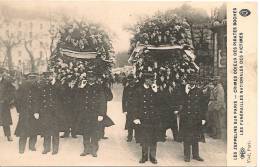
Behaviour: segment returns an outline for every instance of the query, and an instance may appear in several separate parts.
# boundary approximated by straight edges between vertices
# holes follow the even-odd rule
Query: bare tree
[[[13,48],[17,47],[17,46],[22,43],[20,42],[23,41],[19,38],[20,37],[12,32],[10,32],[7,30],[5,35],[0,36],[0,44],[5,51],[5,59],[4,64],[6,60],[8,65],[9,70],[12,70],[13,68],[13,57],[12,52]]]

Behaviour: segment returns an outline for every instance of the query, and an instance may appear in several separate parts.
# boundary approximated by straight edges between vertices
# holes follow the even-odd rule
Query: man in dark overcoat
[[[105,115],[106,105],[106,99],[104,91],[102,85],[93,83],[94,84],[87,84],[85,87],[77,89],[77,104],[76,102],[77,109],[79,113],[78,118],[76,122],[76,133],[83,136],[83,141],[84,149],[83,153],[80,154],[80,156],[85,156],[89,154],[90,154],[94,157],[97,157],[97,152],[99,147],[98,143],[99,139],[99,132],[100,134],[99,124],[103,119]],[[89,78],[95,78],[95,76],[93,76]]]
[[[112,91],[110,87],[110,85],[104,83],[103,86],[103,90],[105,94],[105,100],[107,101],[101,102],[106,104],[104,104],[105,108],[105,114],[104,118],[100,124],[99,123],[100,131],[99,138],[102,139],[107,139],[109,138],[105,136],[105,128],[114,125],[114,122],[110,119],[112,118],[108,117],[107,112],[107,104],[109,100],[110,102],[113,98],[113,94]]]
[[[12,125],[12,119],[10,110],[11,104],[14,99],[15,93],[15,88],[11,83],[11,82],[6,79],[5,78],[5,69],[1,68],[0,71],[0,126],[4,127],[3,128],[4,134],[7,138],[8,141],[13,141],[11,134],[10,125]]]
[[[201,111],[201,105],[200,107],[201,101],[202,93],[200,89],[196,87],[196,76],[190,76],[189,79],[188,84],[186,84],[185,89],[183,95],[183,101],[182,103],[183,107],[181,111],[180,112],[180,130],[179,134],[183,141],[184,149],[184,161],[189,163],[190,159],[191,150],[192,148],[192,153],[193,159],[200,161],[204,161],[203,160],[199,155],[199,141],[201,141],[202,133],[202,127],[205,123],[205,113],[202,109]]]
[[[154,83],[153,74],[149,73],[145,73],[143,74],[144,78],[144,82],[143,85],[139,85],[141,86],[136,89],[136,94],[134,99],[134,103],[136,103],[132,106],[134,109],[134,120],[133,122],[140,127],[138,131],[138,139],[141,145],[142,149],[142,157],[139,162],[140,163],[145,163],[148,159],[148,155],[150,160],[150,161],[155,164],[157,163],[156,154],[157,146],[157,142],[160,140],[161,136],[161,123],[160,112],[157,107],[158,107],[158,100],[159,102],[158,96],[156,92],[156,90],[152,89],[153,83]]]
[[[41,80],[39,84],[38,89],[40,95],[39,99],[40,103],[39,107],[40,107],[39,113],[40,127],[41,134],[44,138],[44,142],[43,145],[44,149],[42,153],[42,154],[46,154],[51,151],[51,142],[52,144],[52,153],[53,155],[58,153],[59,147],[59,132],[64,130],[65,123],[66,119],[65,120],[65,115],[61,107],[62,102],[61,104],[59,97],[59,88],[58,83],[53,83],[52,73],[46,71],[43,75],[43,79]]]
[[[133,113],[134,115],[133,110],[134,102],[136,87],[137,87],[136,84],[135,79],[133,75],[129,75],[127,78],[127,85],[124,87],[122,99],[122,107],[123,113],[127,114],[126,115],[126,118],[125,129],[128,130],[127,142],[131,142],[133,137],[134,127],[133,118],[134,120]]]
[[[76,120],[78,115],[77,109],[76,111],[75,108],[75,87],[71,88],[66,85],[63,85],[61,91],[60,96],[61,94],[62,104],[63,104],[62,107],[64,111],[66,117],[67,123],[66,129],[64,133],[61,137],[62,138],[66,138],[70,136],[71,133],[72,138],[77,138],[75,131]]]
[[[24,153],[27,140],[28,137],[29,139],[29,150],[34,151],[36,151],[35,145],[37,141],[37,135],[39,135],[39,105],[38,100],[37,100],[39,96],[37,93],[37,84],[36,86],[37,78],[37,74],[33,73],[31,73],[26,76],[27,80],[22,83],[18,89],[16,95],[15,104],[17,111],[19,115],[19,118],[15,132],[15,135],[19,137],[19,153]]]

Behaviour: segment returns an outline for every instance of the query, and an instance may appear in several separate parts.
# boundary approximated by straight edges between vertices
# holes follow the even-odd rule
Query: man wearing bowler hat
[[[159,102],[158,96],[156,92],[156,89],[154,89],[154,75],[151,73],[144,73],[143,76],[144,80],[143,85],[139,85],[141,86],[136,89],[136,94],[134,99],[133,114],[134,121],[133,122],[141,128],[137,131],[139,131],[137,135],[137,136],[142,148],[142,157],[139,162],[140,163],[144,163],[148,161],[148,157],[153,164],[157,164],[156,154],[157,148],[157,142],[160,141],[161,134],[160,113],[160,112],[157,107],[158,107],[158,100]]]

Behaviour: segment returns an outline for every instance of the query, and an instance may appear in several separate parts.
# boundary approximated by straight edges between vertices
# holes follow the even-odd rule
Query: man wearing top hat
[[[59,97],[59,92],[57,84],[54,79],[51,72],[44,72],[43,75],[43,79],[39,82],[38,86],[39,98],[40,105],[39,106],[39,116],[40,126],[41,136],[45,137],[44,138],[44,142],[43,145],[44,149],[42,153],[42,154],[46,154],[51,151],[51,145],[52,147],[52,154],[54,155],[58,153],[59,147],[59,132],[65,130],[65,119],[63,111],[61,107],[61,103]]]
[[[39,129],[39,104],[37,99],[39,96],[37,93],[37,76],[39,76],[35,73],[30,73],[26,76],[27,80],[23,82],[20,86],[17,91],[15,102],[16,109],[19,114],[19,118],[15,132],[15,135],[19,137],[19,153],[24,153],[27,140],[28,137],[29,139],[29,150],[34,151],[36,151],[35,145],[37,141],[37,134],[38,136],[40,132]]]
[[[143,85],[140,85],[136,90],[135,99],[134,97],[133,114],[134,120],[133,122],[140,127],[138,131],[139,131],[136,137],[138,137],[138,142],[140,142],[142,149],[142,157],[139,162],[140,163],[144,163],[148,161],[148,157],[153,164],[157,164],[156,154],[157,148],[157,142],[160,141],[161,135],[161,131],[160,112],[158,109],[158,100],[159,102],[158,96],[156,92],[156,88],[154,86],[154,77],[152,73],[145,73],[143,74],[144,80]]]
[[[14,99],[15,91],[15,87],[4,77],[5,75],[5,69],[1,68],[0,69],[0,126],[2,126],[4,131],[5,136],[6,136],[8,141],[13,141],[11,134],[10,125],[12,125],[12,121],[10,109],[11,104]]]
[[[199,154],[199,141],[201,141],[202,133],[202,126],[206,123],[205,119],[205,115],[204,111],[200,109],[201,99],[202,93],[200,89],[196,87],[196,78],[199,76],[194,75],[190,76],[188,82],[185,87],[184,93],[183,94],[182,103],[183,109],[179,112],[180,116],[180,128],[179,135],[182,139],[183,140],[184,152],[184,159],[185,163],[190,161],[190,155],[192,151],[192,158],[198,161],[203,161]]]
[[[131,142],[133,137],[134,128],[133,117],[133,110],[136,87],[137,87],[135,80],[136,82],[136,80],[133,75],[134,74],[129,74],[127,77],[127,83],[125,87],[124,87],[122,99],[122,105],[123,113],[126,113],[126,118],[125,129],[128,130],[127,142]]]

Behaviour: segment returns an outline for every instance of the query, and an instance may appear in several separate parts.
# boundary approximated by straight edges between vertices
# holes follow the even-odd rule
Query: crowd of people
[[[179,142],[183,142],[184,154],[184,161],[189,163],[191,153],[192,151],[192,158],[199,161],[203,161],[199,154],[199,142],[205,142],[204,134],[206,133],[210,136],[215,139],[225,138],[226,120],[226,114],[224,90],[219,76],[212,78],[202,78],[198,76],[190,76],[187,83],[177,84],[175,88],[164,89],[155,87],[153,74],[146,73],[148,74],[144,74],[144,82],[137,82],[133,75],[130,74],[127,78],[123,93],[122,104],[123,112],[126,113],[126,123],[125,128],[128,132],[127,141],[131,142],[134,136],[136,141],[136,142],[141,144],[142,150],[142,155],[140,163],[145,163],[149,158],[152,163],[157,163],[156,156],[156,152],[157,142],[162,142],[166,140],[166,130],[171,129],[174,141]]]
[[[113,126],[114,122],[107,116],[107,102],[113,100],[113,95],[110,86],[105,84],[99,85],[88,85],[83,88],[70,88],[53,81],[55,80],[50,72],[46,72],[41,75],[33,73],[28,74],[19,85],[14,85],[10,80],[6,79],[4,70],[0,68],[0,126],[3,126],[4,133],[8,141],[12,141],[10,126],[12,123],[10,108],[14,106],[19,114],[19,119],[14,133],[19,139],[19,153],[23,154],[25,150],[27,139],[29,139],[29,150],[36,151],[37,136],[42,136],[44,140],[42,154],[46,154],[52,151],[52,154],[57,154],[59,150],[59,139],[68,137],[77,138],[77,135],[83,135],[83,151],[80,156],[92,155],[93,157],[97,157],[98,145],[100,139],[108,139],[105,135],[105,127]],[[171,129],[174,141],[179,142],[183,142],[184,156],[184,161],[189,163],[192,153],[192,158],[199,161],[203,161],[203,159],[199,154],[199,142],[205,142],[204,134],[206,133],[215,139],[219,139],[225,137],[226,122],[225,93],[219,77],[203,79],[198,76],[190,76],[187,83],[177,84],[175,88],[167,88],[155,87],[153,74],[145,73],[143,81],[136,82],[135,77],[131,74],[124,78],[124,87],[122,99],[122,107],[123,113],[126,113],[126,121],[125,128],[128,131],[127,142],[131,142],[134,138],[137,143],[140,143],[142,150],[142,155],[139,163],[145,163],[149,158],[152,163],[156,164],[157,142],[164,142],[166,139],[166,130]],[[60,132],[64,132],[62,136],[58,136]]]
[[[44,138],[42,154],[46,154],[52,151],[53,155],[57,154],[59,149],[59,132],[65,132],[61,137],[69,137],[70,133],[73,138],[77,138],[77,135],[83,135],[83,144],[84,150],[81,156],[85,156],[89,154],[97,158],[98,144],[99,139],[106,139],[104,132],[106,127],[112,126],[114,123],[107,115],[107,102],[113,99],[113,95],[108,85],[89,85],[83,88],[76,88],[72,89],[61,85],[53,80],[53,78],[50,72],[44,72],[41,76],[35,73],[31,73],[25,76],[24,80],[17,86],[9,80],[5,78],[6,74],[4,69],[0,69],[0,126],[3,126],[5,136],[7,137],[8,141],[12,141],[10,126],[12,123],[10,108],[15,107],[19,115],[18,123],[15,130],[15,134],[19,139],[19,153],[23,154],[25,150],[27,140],[29,137],[29,150],[36,151],[35,145],[37,141],[38,134]]]

